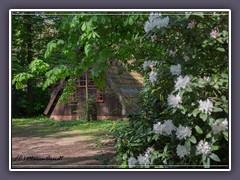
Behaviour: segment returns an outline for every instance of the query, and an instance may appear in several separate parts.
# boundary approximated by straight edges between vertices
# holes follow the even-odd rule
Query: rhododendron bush
[[[229,61],[228,46],[228,17],[227,13],[213,12],[183,12],[179,13],[161,12],[155,12],[150,14],[144,25],[145,37],[148,45],[146,58],[142,62],[141,71],[145,78],[145,83],[141,95],[139,105],[140,111],[130,117],[129,124],[119,129],[113,129],[113,131],[118,137],[117,148],[118,152],[117,161],[122,164],[123,168],[214,168],[228,168],[229,155],[228,132],[229,128],[228,87],[228,65]]]

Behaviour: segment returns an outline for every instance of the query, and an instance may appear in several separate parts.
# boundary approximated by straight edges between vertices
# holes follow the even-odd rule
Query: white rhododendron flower
[[[214,134],[217,134],[221,132],[222,130],[220,125],[218,124],[220,123],[214,122],[212,125],[212,130]]]
[[[179,90],[182,89],[183,89],[189,86],[190,84],[190,77],[186,75],[187,76],[181,77],[183,76],[179,76],[175,82],[175,89]]]
[[[211,153],[211,147],[209,143],[202,140],[201,140],[196,147],[196,153],[197,155],[201,154],[206,155]]]
[[[149,61],[149,67],[152,68],[157,65],[158,62],[156,61]]]
[[[159,26],[158,24],[158,29],[160,29],[162,27],[166,27],[168,25],[169,21],[169,17],[168,16],[166,17],[161,20]]]
[[[150,163],[150,159],[149,155],[150,151],[146,151],[144,155],[140,154],[138,157],[138,161],[139,165],[141,165],[147,167],[148,167]]]
[[[149,154],[153,151],[155,150],[151,147],[149,147],[145,152],[145,154],[141,154],[139,155],[137,160],[140,166],[141,165],[147,167],[150,165],[150,158]]]
[[[156,134],[171,135],[172,133],[172,131],[176,130],[176,127],[173,125],[172,120],[166,120],[162,125],[159,121],[158,123],[153,125],[153,130]]]
[[[176,128],[173,124],[172,121],[172,120],[168,120],[164,122],[164,132],[168,135],[172,134],[172,131],[177,129]]]
[[[186,139],[186,138],[191,136],[192,132],[190,128],[186,126],[187,127],[185,127],[181,125],[180,124],[176,131],[176,135],[179,140]]]
[[[146,21],[144,27],[145,32],[147,33],[155,28],[155,26],[156,26],[154,22],[152,22]]]
[[[213,133],[215,134],[219,134],[219,133],[228,129],[228,122],[226,118],[223,122],[215,121],[212,126]]]
[[[158,13],[151,12],[149,16],[149,21],[151,21],[151,22],[159,18],[160,16],[160,14]]]
[[[144,71],[149,67],[148,61],[144,61],[144,63],[142,64]]]
[[[128,160],[128,164],[129,168],[133,168],[138,162],[136,158],[132,157],[131,156]]]
[[[158,122],[158,123],[153,125],[153,131],[157,134],[163,134],[164,130],[164,128],[163,124],[160,123],[162,122]]]
[[[181,158],[182,158],[187,155],[191,153],[190,152],[186,150],[188,149],[184,148],[186,147],[182,145],[178,145],[177,148],[177,155]]]
[[[171,95],[168,95],[167,102],[168,100],[168,105],[173,108],[178,107],[181,102],[182,104],[182,99],[180,95],[178,93],[175,97],[173,94],[169,94]]]
[[[147,33],[155,29],[155,28],[159,29],[163,27],[166,27],[168,25],[169,21],[169,17],[162,18],[160,15],[161,14],[156,13],[152,13],[154,12],[150,13],[149,20],[145,22],[144,29],[146,33]]]
[[[181,73],[181,65],[179,64],[175,65],[171,65],[170,67],[170,71],[172,74],[173,75],[180,75]]]
[[[149,165],[150,161],[149,162],[149,157],[145,155],[139,155],[138,158],[139,165],[145,166]]]
[[[213,103],[208,99],[204,101],[200,100],[199,103],[199,110],[204,113],[207,114],[211,114],[211,113],[213,109]]]
[[[220,125],[222,129],[222,131],[224,131],[228,129],[228,122],[226,118],[225,119]]]
[[[156,81],[157,81],[157,74],[158,76],[157,72],[151,71],[149,75],[149,78],[153,86],[154,86]]]
[[[157,65],[157,61],[153,61],[149,60],[148,61],[144,61],[144,63],[142,65],[145,72],[147,69],[148,68],[150,68],[148,67],[152,68]]]

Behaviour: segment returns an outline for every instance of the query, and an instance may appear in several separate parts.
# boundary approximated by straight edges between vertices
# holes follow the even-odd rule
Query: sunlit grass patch
[[[99,138],[106,138],[112,135],[109,131],[111,128],[120,126],[129,123],[126,121],[122,121],[102,120],[90,121],[82,120],[60,121],[56,121],[44,116],[39,116],[41,117],[29,118],[12,119],[12,130],[13,134],[24,136],[32,136],[34,137],[39,136],[43,137],[47,136],[56,137],[65,137],[69,136],[80,135],[86,137],[90,137],[98,139]]]

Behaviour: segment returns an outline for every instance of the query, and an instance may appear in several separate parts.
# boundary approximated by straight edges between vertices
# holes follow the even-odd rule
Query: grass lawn
[[[52,120],[44,116],[39,116],[41,117],[27,118],[19,118],[21,119],[16,118],[12,119],[12,131],[13,135],[19,136],[23,135],[28,136],[42,136],[40,137],[49,136],[57,136],[61,134],[65,134],[66,132],[71,133],[83,132],[90,135],[93,132],[98,132],[99,136],[100,137],[104,137],[104,135],[112,135],[109,131],[112,127],[117,126],[121,126],[127,124],[127,121],[122,121],[102,120],[90,121],[80,120],[62,121],[58,121]]]
[[[61,162],[62,165],[82,164],[84,165],[93,164],[108,165],[114,163],[112,159],[114,154],[114,138],[112,134],[109,130],[114,127],[122,126],[127,124],[127,121],[118,121],[104,120],[90,121],[90,122],[82,120],[60,121],[52,120],[43,116],[42,117],[30,118],[16,118],[12,119],[12,158],[13,158],[19,155],[23,155],[27,156],[32,155],[43,157],[49,155],[56,156],[63,155],[66,160]],[[16,165],[24,165],[24,162],[12,162]],[[33,163],[34,166],[37,165]]]

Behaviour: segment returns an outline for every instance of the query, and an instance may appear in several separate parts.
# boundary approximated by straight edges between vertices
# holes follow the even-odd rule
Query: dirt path
[[[113,157],[114,154],[113,141],[109,139],[98,139],[100,133],[105,133],[100,131],[86,133],[70,131],[65,131],[57,134],[53,134],[41,137],[42,136],[24,136],[24,132],[21,135],[15,134],[12,135],[12,168],[105,168],[111,166],[106,166]]]

